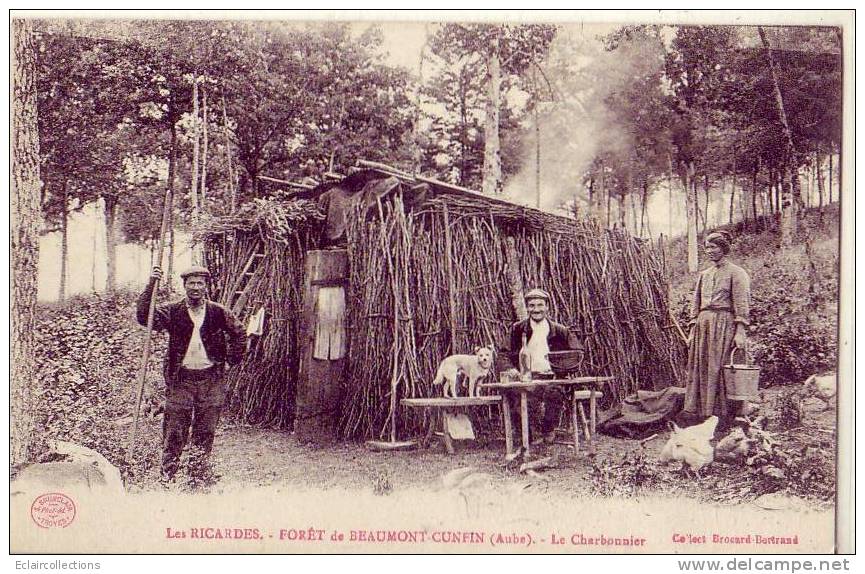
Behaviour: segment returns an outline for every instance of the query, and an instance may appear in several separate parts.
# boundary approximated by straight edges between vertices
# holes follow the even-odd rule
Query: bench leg
[[[421,439],[420,446],[425,449],[429,447],[434,436],[437,422],[438,415],[433,415],[428,422],[426,431],[424,435]]]
[[[528,455],[530,451],[529,424],[528,403],[527,393],[521,390],[520,395],[521,435],[523,446],[525,450],[525,454]]]
[[[590,428],[592,436],[594,436],[596,432],[597,410],[597,401],[595,391],[594,389],[591,390],[589,407],[590,409]]]
[[[579,451],[579,434],[580,430],[579,427],[577,410],[578,406],[578,402],[575,394],[572,394],[571,401],[570,415],[571,419],[571,427],[573,438],[573,445],[576,453]]]
[[[513,454],[513,444],[512,427],[511,412],[508,397],[503,395],[502,398],[502,410],[503,424],[505,437],[506,455],[509,456]]]
[[[587,439],[587,442],[592,443],[592,436],[590,432],[589,427],[583,407],[582,403],[578,403],[577,408],[578,406],[579,416],[582,424],[583,430]]]
[[[446,422],[444,409],[442,409],[440,414],[441,420],[441,425],[443,437],[443,441],[446,449],[449,454],[454,454],[455,450],[453,441],[449,433]]]

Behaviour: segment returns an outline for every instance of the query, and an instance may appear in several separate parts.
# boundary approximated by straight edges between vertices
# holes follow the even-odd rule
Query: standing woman
[[[728,362],[732,348],[746,348],[746,330],[749,324],[750,279],[746,271],[727,260],[731,245],[731,237],[725,232],[712,232],[706,238],[704,248],[707,256],[714,263],[699,275],[693,295],[691,310],[686,396],[684,409],[690,417],[702,420],[714,414],[720,416],[722,428],[727,426],[741,408],[741,401],[727,401],[722,371],[723,365]]]

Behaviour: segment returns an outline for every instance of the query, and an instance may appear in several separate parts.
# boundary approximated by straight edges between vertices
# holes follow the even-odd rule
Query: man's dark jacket
[[[503,360],[501,367],[506,368],[516,368],[518,364],[518,355],[522,345],[524,334],[527,342],[531,339],[533,331],[530,318],[517,322],[512,325],[508,342],[500,354]],[[547,318],[550,329],[547,339],[549,351],[584,350],[584,346],[575,334],[565,326]]]
[[[242,359],[245,351],[246,335],[242,325],[231,313],[220,304],[206,300],[206,313],[200,332],[203,345],[210,361],[220,366],[226,362],[231,365],[238,364]],[[164,374],[167,385],[176,379],[193,332],[194,324],[189,316],[186,298],[179,301],[155,306],[153,328],[157,330],[167,330],[169,335],[168,352],[166,356]],[[141,325],[146,326],[149,306],[155,282],[151,280],[147,287],[139,297],[137,305],[137,320]]]

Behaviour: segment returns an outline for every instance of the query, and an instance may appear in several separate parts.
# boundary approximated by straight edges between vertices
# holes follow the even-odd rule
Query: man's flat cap
[[[207,268],[199,265],[193,265],[181,273],[181,278],[185,280],[190,277],[197,276],[210,277],[210,273]]]
[[[551,299],[550,295],[545,291],[539,288],[535,288],[527,292],[524,297],[525,301],[528,301],[532,299],[542,299],[549,303]]]

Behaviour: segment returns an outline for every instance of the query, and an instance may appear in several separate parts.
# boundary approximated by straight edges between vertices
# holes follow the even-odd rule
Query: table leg
[[[502,395],[502,411],[504,431],[505,437],[506,455],[510,456],[513,452],[512,421],[511,418],[511,413],[509,401],[509,397],[506,395]]]
[[[443,438],[444,444],[446,449],[449,454],[454,454],[455,452],[453,441],[449,433],[445,416],[445,409],[441,409],[441,425],[443,433]]]
[[[578,406],[578,401],[575,393],[571,393],[571,407],[570,411],[571,419],[571,426],[573,438],[573,445],[576,453],[579,451],[579,433],[580,431],[579,427],[577,410]]]
[[[593,387],[590,391],[590,427],[592,436],[594,436],[596,432],[597,408],[596,392]]]
[[[521,426],[521,435],[523,446],[525,450],[525,454],[528,455],[530,451],[529,422],[528,407],[528,397],[526,391],[520,391],[520,404]]]
[[[582,403],[578,403],[577,408],[578,406],[579,415],[587,441],[587,442],[592,443],[592,436],[590,432],[589,427],[583,407]]]

